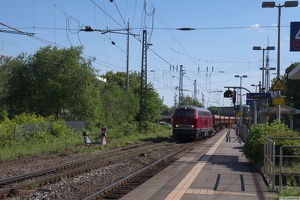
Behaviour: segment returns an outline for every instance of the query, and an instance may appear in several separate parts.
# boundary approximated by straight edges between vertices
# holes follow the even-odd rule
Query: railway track
[[[175,161],[182,155],[179,154],[196,144],[194,143],[188,143],[183,146],[179,149],[175,151],[174,151],[160,159],[154,162],[149,164],[143,168],[110,185],[105,188],[104,188],[85,198],[85,200],[106,199],[119,199],[140,185],[152,177]],[[202,142],[204,141],[200,141],[198,142]]]
[[[155,149],[157,151],[163,150],[169,148],[168,145],[162,144],[148,144],[146,145],[134,145],[127,148],[117,149],[103,155],[99,156],[95,156],[90,158],[68,163],[58,166],[41,170],[26,174],[24,174],[0,180],[0,198],[13,197],[18,195],[18,191],[31,190],[42,186],[51,183],[55,183],[67,178],[73,177],[82,174],[89,172],[94,169],[100,168],[106,166],[145,155],[149,153]]]

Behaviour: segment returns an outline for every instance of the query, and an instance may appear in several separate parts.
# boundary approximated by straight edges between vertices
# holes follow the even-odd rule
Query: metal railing
[[[29,134],[34,133],[41,131],[45,131],[52,128],[53,123],[51,122],[37,122],[35,123],[17,124],[14,125],[14,133],[13,133],[15,138],[20,138],[25,137]],[[65,125],[70,129],[74,129],[76,131],[80,131],[87,128],[85,127],[87,126],[85,121],[65,121]]]
[[[248,134],[249,130],[247,126],[239,124],[237,124],[236,129],[236,135],[237,135],[244,141],[242,142],[246,142],[246,141]]]
[[[289,148],[299,148],[300,150],[300,146],[288,145],[284,145],[280,147],[279,169],[280,169],[279,172],[279,185],[281,189],[282,187],[282,176],[285,175],[292,175],[296,176],[297,174],[299,177],[300,173],[300,169],[298,172],[283,172],[282,169],[283,158],[300,158],[300,156],[290,155],[284,155],[283,153],[283,149],[286,148],[286,149]]]
[[[276,158],[279,158],[279,184],[280,190],[282,187],[282,177],[285,175],[296,175],[300,176],[300,171],[298,172],[283,172],[283,158],[300,158],[300,156],[291,155],[287,155],[283,154],[283,149],[286,148],[293,148],[295,149],[300,148],[300,146],[290,145],[284,145],[280,147],[280,153],[281,154],[277,155],[275,150],[276,146],[276,142],[273,140],[300,140],[300,138],[280,137],[265,137],[264,140],[264,173],[267,177],[269,183],[272,183],[272,189],[275,189],[275,178],[276,174],[275,172],[276,162]]]
[[[264,139],[264,174],[266,174],[268,179],[268,182],[271,183],[272,183],[272,189],[275,189],[275,152],[275,142],[270,139],[266,137]]]

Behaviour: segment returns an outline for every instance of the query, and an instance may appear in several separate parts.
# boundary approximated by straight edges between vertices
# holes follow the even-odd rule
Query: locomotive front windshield
[[[176,110],[175,115],[177,117],[194,117],[195,115],[195,110],[180,109],[178,110]]]

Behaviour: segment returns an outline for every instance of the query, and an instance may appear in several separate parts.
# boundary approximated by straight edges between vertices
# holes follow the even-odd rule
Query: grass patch
[[[132,126],[131,131],[127,128],[125,134],[122,130],[122,126],[117,127],[109,129],[107,133],[107,144],[103,145],[97,144],[88,146],[88,148],[82,148],[84,145],[84,140],[82,132],[77,132],[60,127],[61,131],[56,131],[55,135],[47,133],[34,133],[29,137],[21,139],[12,139],[7,141],[0,146],[0,162],[11,160],[27,156],[40,156],[45,155],[58,154],[61,156],[65,156],[76,153],[86,153],[91,152],[97,150],[113,148],[118,147],[125,146],[129,144],[136,144],[149,141],[159,142],[164,141],[169,141],[172,133],[172,128],[168,127],[152,123],[154,124],[149,124],[149,128],[147,133],[138,133],[136,126]],[[97,141],[100,141],[100,138],[97,138]],[[92,140],[96,138],[91,138]]]
[[[300,191],[299,187],[293,187],[289,186],[285,188],[280,190],[279,193],[279,197],[292,197],[290,196],[299,197],[300,195]]]
[[[8,144],[1,148],[0,155],[0,161],[12,160],[18,158],[26,156],[36,156],[48,154],[55,154],[68,155],[69,153],[76,152],[76,146],[82,144],[82,137],[80,137],[75,133],[67,137],[57,137],[51,136],[47,137],[43,140],[33,139],[29,139],[21,141],[15,141],[17,140],[12,141]]]

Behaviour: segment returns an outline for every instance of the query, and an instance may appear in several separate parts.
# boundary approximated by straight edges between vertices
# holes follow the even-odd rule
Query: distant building
[[[103,82],[107,82],[106,78],[101,77],[97,75],[96,78],[99,80]]]
[[[160,121],[170,123],[171,125],[172,121],[172,114],[170,113],[162,113],[160,120]]]

